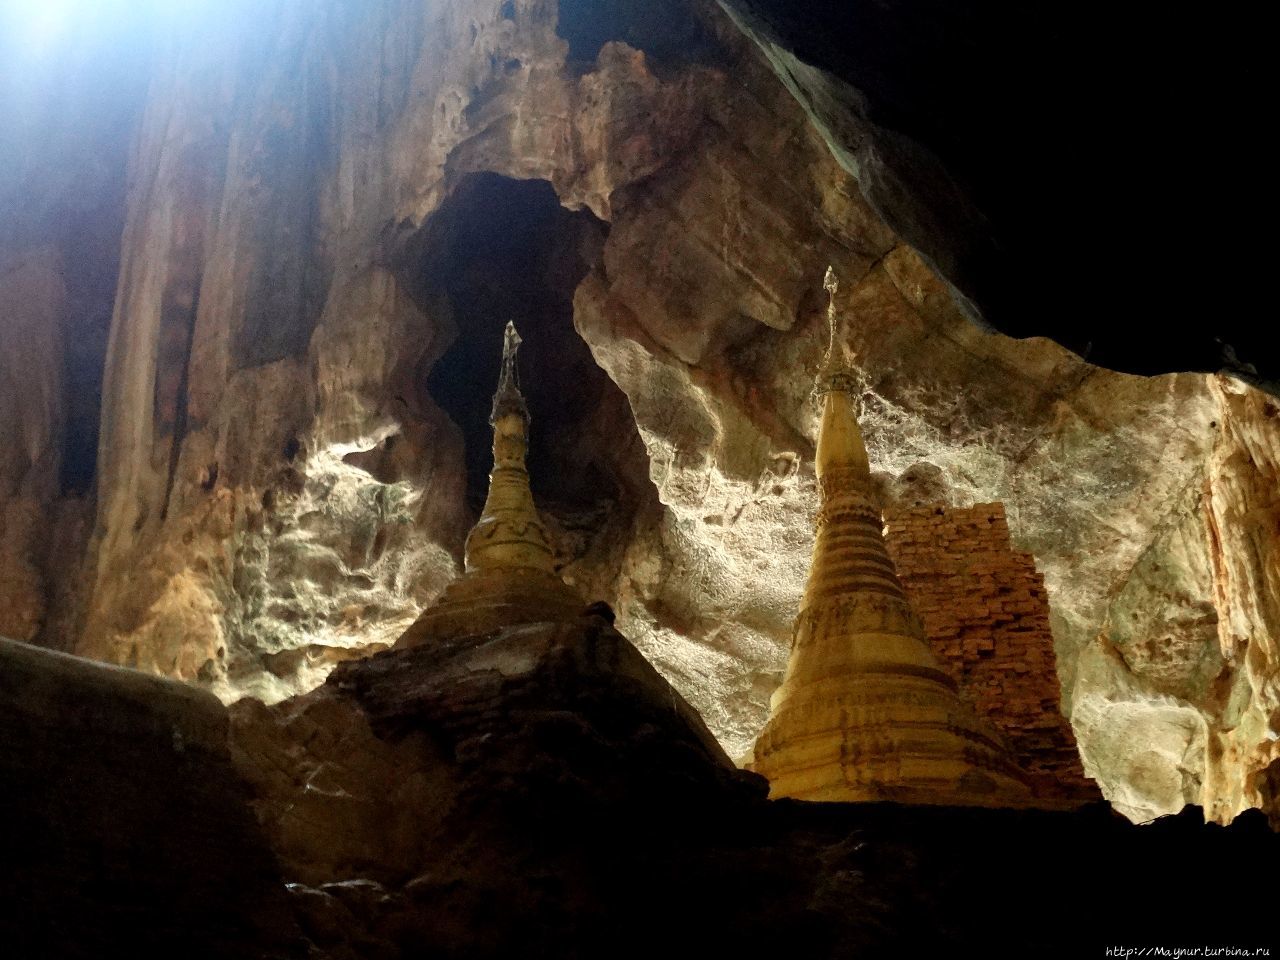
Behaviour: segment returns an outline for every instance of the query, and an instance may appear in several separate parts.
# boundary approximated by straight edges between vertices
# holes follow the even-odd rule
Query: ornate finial
[[[517,363],[517,352],[522,340],[515,328],[514,323],[509,321],[505,329],[504,335],[502,365],[498,385],[493,400],[489,424],[494,424],[501,416],[511,413],[519,413],[527,422],[529,418],[526,404],[520,390]]]
[[[838,340],[838,319],[836,305],[836,296],[839,286],[839,281],[833,267],[829,265],[825,273],[823,285],[829,296],[827,314],[829,333],[829,343],[815,384],[814,393],[817,397],[832,391],[844,391],[852,396],[858,393],[858,385],[852,369],[844,360]]]
[[[825,273],[823,285],[829,296],[828,308],[827,312],[829,331],[829,340],[828,357],[835,350],[837,328],[835,298],[839,287],[839,282],[834,270],[833,266],[829,265]]]

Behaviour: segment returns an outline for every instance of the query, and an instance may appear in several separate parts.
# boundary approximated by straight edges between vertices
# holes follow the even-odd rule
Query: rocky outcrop
[[[174,682],[0,639],[0,853],[0,933],[13,956],[73,958],[175,955],[209,958],[243,957],[288,958],[305,956],[273,856],[250,811],[248,791],[229,762],[226,709],[208,693]]]
[[[1014,547],[1037,558],[1049,596],[1060,679],[1088,773],[1135,818],[1175,811],[1194,799],[1222,820],[1269,794],[1275,626],[1259,594],[1270,559],[1268,453],[1278,430],[1257,390],[1197,374],[1140,378],[1099,369],[1045,340],[1016,341],[976,326],[951,288],[880,214],[793,94],[717,6],[668,3],[659,28],[614,3],[578,17],[584,4],[486,0],[360,5],[274,0],[246,19],[229,4],[178,24],[155,62],[131,157],[90,522],[57,481],[39,438],[68,435],[55,371],[73,336],[0,346],[1,419],[29,444],[4,471],[0,588],[14,611],[4,629],[92,656],[203,684],[228,702],[247,694],[273,702],[316,687],[336,663],[389,645],[456,573],[463,536],[472,519],[476,436],[464,417],[468,342],[484,353],[498,321],[529,313],[529,380],[582,385],[535,395],[532,480],[568,579],[617,608],[620,626],[698,711],[732,757],[750,749],[778,682],[812,544],[814,414],[806,396],[820,352],[820,276],[830,263],[844,279],[842,306],[865,379],[865,423],[872,462],[890,501],[926,479],[931,499],[954,506],[1005,502]],[[33,289],[19,262],[66,287],[77,270],[38,259],[26,241],[4,249],[6,282]],[[29,320],[54,313],[52,280],[45,300],[19,295]],[[38,391],[4,386],[6,371],[31,367]],[[46,517],[66,515],[66,531],[48,537]]]
[[[1221,820],[1250,805],[1275,810],[1266,770],[1275,759],[1275,610],[1276,558],[1268,530],[1275,531],[1275,496],[1269,480],[1275,469],[1273,424],[1276,407],[1272,398],[1223,377],[1207,384],[1219,418],[1210,424],[1216,443],[1195,482],[1168,502],[1168,512],[1109,603],[1100,635],[1079,653],[1074,721],[1088,770],[1091,764],[1102,782],[1113,782],[1112,801],[1137,819],[1155,816],[1189,797],[1202,797],[1210,814]]]
[[[257,807],[291,877],[312,884],[357,876],[388,885],[403,886],[439,857],[439,847],[465,843],[465,820],[497,806],[516,810],[541,790],[575,789],[589,780],[593,794],[621,795],[623,782],[636,778],[664,810],[688,801],[691,782],[711,791],[720,779],[756,796],[764,790],[759,778],[737,772],[696,713],[631,645],[598,617],[585,614],[581,623],[519,625],[483,637],[461,636],[344,664],[315,692],[270,707],[248,699],[232,708],[236,762],[257,790]],[[508,784],[500,796],[485,794],[498,781]],[[447,876],[435,880],[447,889]]]
[[[1156,907],[1169,894],[1158,883],[1130,887],[1126,897],[1081,897],[1100,857],[1142,863],[1154,871],[1181,868],[1250,876],[1276,841],[1256,812],[1224,831],[1190,811],[1152,827],[1135,828],[1100,804],[1075,813],[768,802],[761,778],[735,769],[690,707],[598,611],[571,622],[531,624],[386,653],[341,665],[316,692],[268,707],[247,700],[233,707],[233,750],[239,768],[254,785],[258,815],[280,856],[300,922],[317,955],[327,957],[653,956],[677,942],[685,949],[755,957],[797,950],[818,957],[886,956],[988,946],[997,927],[1002,951],[1066,956],[1137,937],[1190,943],[1220,928],[1228,900],[1236,904],[1235,942],[1266,944],[1262,885],[1208,889],[1205,909],[1171,914]]]
[[[82,10],[78,18],[46,10],[33,26],[29,11],[7,6],[0,14],[0,54],[6,65],[0,88],[0,324],[0,430],[6,441],[0,468],[0,634],[64,649],[76,643],[84,601],[82,570],[94,509],[92,496],[105,351],[119,271],[120,238],[126,194],[126,160],[147,84],[150,44],[107,10]],[[67,28],[69,35],[55,38],[58,28]]]
[[[671,949],[842,958],[989,950],[996,928],[1001,952],[1074,957],[1127,939],[1217,942],[1226,916],[1234,946],[1270,946],[1265,871],[1278,842],[1255,812],[1226,829],[1203,823],[1196,810],[1138,829],[1100,805],[1074,813],[767,802],[759,777],[735,769],[688,705],[594,607],[576,621],[527,625],[345,663],[316,691],[269,707],[248,699],[228,710],[192,686],[0,641],[0,851],[0,931],[15,955],[32,957],[169,956],[339,959],[438,956],[642,957]],[[1124,884],[1123,895],[1095,896],[1098,863],[1108,858],[1171,876],[1178,868],[1238,880],[1201,890],[1198,910],[1169,913],[1165,884]]]
[[[66,292],[61,279],[57,251],[46,248],[9,263],[0,278],[0,313],[5,317],[6,335],[0,358],[0,428],[8,441],[0,467],[4,488],[0,496],[0,543],[0,634],[27,641],[36,638],[45,617],[46,585],[38,566],[44,514],[56,494],[62,409],[61,335]]]

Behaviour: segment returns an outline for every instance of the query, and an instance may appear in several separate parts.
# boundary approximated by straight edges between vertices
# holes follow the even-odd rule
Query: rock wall
[[[304,956],[275,859],[251,812],[249,790],[230,763],[227,710],[213,697],[190,686],[0,639],[0,857],[0,932],[12,956],[75,958],[182,955],[202,958],[257,957],[280,959]]]
[[[0,406],[0,428],[8,440],[0,467],[4,490],[0,497],[0,544],[0,634],[29,641],[39,633],[45,614],[47,588],[38,565],[43,514],[56,492],[62,410],[61,333],[65,295],[56,250],[47,247],[9,263],[0,278],[0,312],[5,318],[4,348],[0,348],[0,395],[7,401]]]
[[[476,441],[441,385],[452,367],[442,359],[512,304],[476,293],[503,283],[503,255],[469,250],[458,224],[508,208],[476,200],[477,185],[536,180],[569,212],[525,233],[543,251],[519,262],[520,277],[544,277],[522,303],[549,343],[586,345],[587,354],[548,349],[524,381],[592,385],[590,400],[567,387],[547,391],[547,413],[533,424],[533,447],[561,449],[533,477],[570,578],[617,608],[621,627],[700,712],[733,757],[749,750],[781,673],[812,544],[814,411],[806,399],[823,345],[821,276],[829,263],[844,280],[839,304],[865,379],[865,425],[872,461],[891,500],[925,483],[941,503],[1005,502],[1015,549],[1035,555],[1048,591],[1062,693],[1089,774],[1134,817],[1202,801],[1221,819],[1267,796],[1276,676],[1275,621],[1260,593],[1274,571],[1271,470],[1278,427],[1257,390],[1197,374],[1139,378],[1096,368],[1046,340],[1013,340],[977,326],[949,287],[880,218],[792,94],[716,5],[671,4],[659,21],[607,4],[586,20],[548,0],[343,3],[272,0],[252,13],[228,3],[175,23],[153,57],[121,188],[125,192],[91,507],[69,510],[51,465],[22,493],[31,464],[67,450],[69,405],[36,402],[56,395],[61,354],[47,330],[3,364],[47,385],[36,391],[6,388],[0,415],[31,443],[6,473],[1,589],[15,597],[12,630],[56,646],[203,684],[227,701],[249,694],[271,702],[314,687],[338,662],[388,645],[457,571],[463,535],[473,516],[466,463]],[[4,246],[3,278],[27,261],[66,287],[76,268],[28,258],[36,243]],[[67,514],[67,533],[49,537],[46,517]],[[7,307],[5,324],[38,322]]]
[[[71,642],[81,593],[78,575],[93,507],[76,474],[83,446],[67,442],[98,415],[91,376],[88,383],[75,379],[83,354],[93,355],[92,336],[81,329],[92,318],[66,279],[67,252],[53,243],[36,247],[18,247],[0,255],[0,321],[4,326],[0,345],[0,433],[8,441],[0,458],[0,635],[62,648]]]
[[[966,509],[926,506],[894,510],[886,515],[886,542],[906,592],[923,623],[933,649],[958,684],[962,696],[1004,735],[1016,760],[1030,776],[1037,796],[1071,802],[1098,798],[1097,787],[1084,776],[1074,735],[1061,708],[1047,595],[1032,556],[1011,549],[1005,512],[1001,504],[978,504]]]
[[[1031,6],[947,0],[854,4],[833,0],[719,0],[762,51],[885,221],[973,304],[984,320],[1010,336],[1044,335],[1110,369],[1142,374],[1176,371],[1229,371],[1280,396],[1280,383],[1252,293],[1222,290],[1216,276],[1263,263],[1252,249],[1205,250],[1195,271],[1176,272],[1185,236],[1248,234],[1251,197],[1265,177],[1259,131],[1247,119],[1264,107],[1247,76],[1251,64],[1266,55],[1230,18],[1177,13],[1162,20],[1161,42],[1150,44],[1151,24],[1141,11],[1080,2]],[[1177,129],[1189,108],[1200,118],[1202,135],[1220,148],[1197,160],[1199,181],[1220,186],[1210,205],[1169,205],[1168,196],[1180,193],[1182,174],[1163,159],[1182,152]],[[1061,147],[1066,133],[1102,148],[1088,159]],[[1206,69],[1188,71],[1181,50],[1204,50]],[[1098,244],[1098,235],[1113,230],[1126,238],[1121,244]],[[1091,269],[1078,267],[1085,249]]]
[[[1275,665],[1280,657],[1276,639],[1280,636],[1280,453],[1280,403],[1229,378],[1218,378],[1213,384],[1223,409],[1223,435],[1202,494],[1214,575],[1214,605],[1217,612],[1217,653],[1224,659],[1224,668],[1215,679],[1213,706],[1218,722],[1209,726],[1214,736],[1208,748],[1207,794],[1214,796],[1218,805],[1211,813],[1220,818],[1243,806],[1261,806],[1280,820],[1276,780],[1280,750],[1280,691]],[[1206,656],[1215,654],[1211,641]]]

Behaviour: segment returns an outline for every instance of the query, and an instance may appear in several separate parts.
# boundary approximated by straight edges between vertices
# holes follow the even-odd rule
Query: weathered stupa
[[[794,630],[791,654],[784,681],[771,700],[771,715],[755,746],[753,768],[770,780],[770,796],[820,801],[892,800],[901,802],[998,806],[1027,804],[1031,797],[1022,775],[999,740],[957,696],[955,684],[928,647],[920,621],[907,600],[883,540],[881,513],[871,498],[869,462],[856,415],[857,383],[837,341],[834,274],[828,269],[830,344],[815,389],[823,408],[815,465],[822,498],[810,576]]]
[[[479,519],[465,541],[465,573],[446,588],[437,602],[427,609],[396,643],[397,648],[414,647],[433,639],[484,634],[504,626],[523,623],[564,620],[580,615],[585,604],[555,572],[553,548],[535,507],[525,462],[530,418],[518,381],[517,353],[521,340],[512,322],[505,330],[502,364],[489,421],[493,428],[493,467],[486,501]]]

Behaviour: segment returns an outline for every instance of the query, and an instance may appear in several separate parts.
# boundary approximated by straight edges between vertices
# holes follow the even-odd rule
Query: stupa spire
[[[792,651],[784,681],[772,699],[770,719],[756,744],[753,768],[770,779],[771,796],[834,801],[890,799],[908,802],[996,805],[1017,804],[1030,794],[994,731],[988,730],[957,697],[955,683],[940,666],[903,591],[883,539],[881,513],[873,501],[868,460],[857,417],[857,378],[841,353],[838,334],[835,275],[829,268],[824,284],[831,298],[829,309],[830,343],[814,388],[822,409],[815,464],[821,496],[812,564],[802,604],[794,625]]]
[[[822,405],[822,421],[818,440],[815,467],[820,483],[870,485],[869,463],[857,416],[859,385],[853,369],[846,360],[839,338],[839,326],[836,299],[838,280],[832,268],[828,267],[823,283],[829,297],[827,312],[829,335],[828,347],[815,383],[814,396]]]
[[[504,331],[503,350],[498,385],[493,398],[489,422],[493,430],[493,464],[487,496],[480,518],[467,537],[465,551],[465,568],[468,572],[486,569],[527,567],[550,572],[554,570],[554,552],[533,500],[526,464],[530,420],[526,403],[519,386],[517,355],[521,340],[513,322],[508,322]]]
[[[828,335],[828,346],[815,385],[815,394],[821,394],[834,389],[844,389],[853,390],[855,386],[855,377],[853,369],[847,361],[839,340],[840,327],[836,299],[839,288],[839,280],[833,268],[829,266],[824,276],[823,286],[828,295],[827,315]]]
[[[504,330],[503,341],[503,350],[498,385],[494,394],[489,422],[491,426],[496,424],[500,417],[511,412],[520,414],[528,425],[528,411],[523,395],[520,391],[517,360],[518,349],[523,342],[512,320],[508,322]]]
[[[397,642],[399,648],[465,634],[480,634],[513,624],[564,619],[578,615],[585,604],[555,573],[554,549],[534,503],[526,461],[529,438],[530,416],[519,382],[517,355],[522,340],[511,321],[504,330],[501,364],[489,420],[492,430],[493,463],[487,496],[480,517],[466,538],[464,572]]]

